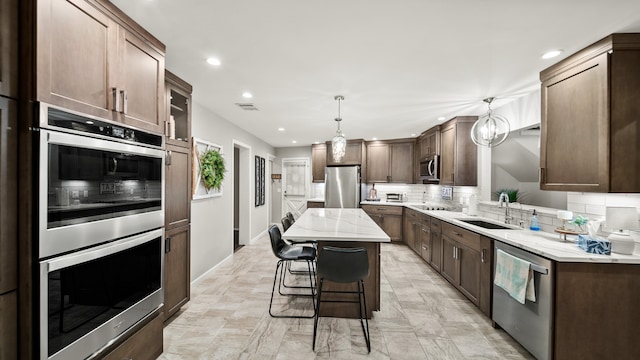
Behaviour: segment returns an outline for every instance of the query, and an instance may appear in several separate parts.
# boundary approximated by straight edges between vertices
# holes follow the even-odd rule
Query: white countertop
[[[601,255],[588,253],[577,246],[575,242],[566,242],[560,239],[560,234],[522,229],[514,225],[506,225],[494,220],[477,216],[472,216],[459,212],[455,212],[439,210],[431,211],[425,211],[413,206],[418,204],[403,203],[402,205],[455,225],[508,244],[559,262],[577,262],[610,263],[640,264],[640,255],[624,255],[612,253],[611,255]],[[502,230],[487,229],[460,221],[460,219],[472,219],[483,220],[488,222],[497,223],[507,226],[513,227],[515,229]]]
[[[342,209],[332,208],[312,208],[306,210],[282,236],[285,239],[293,241],[297,240],[342,241],[375,242],[391,242],[389,237],[361,208],[346,208]]]

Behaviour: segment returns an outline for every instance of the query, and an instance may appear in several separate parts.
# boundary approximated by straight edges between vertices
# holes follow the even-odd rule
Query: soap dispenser
[[[533,213],[531,219],[530,226],[530,230],[537,231],[541,230],[540,229],[538,222],[536,210],[534,208]]]

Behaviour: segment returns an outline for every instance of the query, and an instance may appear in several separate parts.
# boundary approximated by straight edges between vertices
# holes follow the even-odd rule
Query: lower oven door
[[[84,359],[103,347],[127,329],[161,306],[163,301],[162,275],[163,271],[163,229],[158,229],[146,233],[40,262],[40,359]]]

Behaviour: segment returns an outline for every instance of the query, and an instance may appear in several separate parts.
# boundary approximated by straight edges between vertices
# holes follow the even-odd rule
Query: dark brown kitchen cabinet
[[[329,166],[352,165],[362,165],[366,164],[366,153],[364,140],[360,139],[356,139],[352,140],[347,140],[347,144],[344,157],[342,162],[335,162],[332,155],[332,147],[331,142],[326,142],[326,165]],[[366,172],[361,171],[362,175]]]
[[[640,34],[613,34],[540,72],[542,111],[540,161],[540,186],[541,190],[596,192],[640,192],[640,104],[637,100],[637,95],[640,90]],[[576,158],[589,160],[583,161]]]
[[[419,212],[408,208],[404,208],[403,219],[403,229],[402,234],[403,242],[411,249],[416,252],[418,252],[419,246],[419,239],[420,233],[416,231],[420,227],[422,214]]]
[[[0,95],[16,98],[18,95],[18,42],[18,6],[19,2],[16,0],[0,0],[0,7],[2,10],[0,13],[0,72]]]
[[[164,297],[165,315],[165,321],[179,310],[182,305],[189,301],[190,297],[190,225],[182,227],[168,230],[165,235],[165,264],[164,287],[165,299]]]
[[[102,0],[40,0],[37,7],[36,60],[37,100],[108,119],[157,133],[162,133],[165,119],[164,88],[164,45],[158,41],[109,2]]]
[[[440,155],[440,125],[431,128],[422,133],[418,139],[418,144],[419,144],[417,148],[418,152],[418,159],[421,159],[435,155]]]
[[[442,267],[441,274],[473,303],[479,307],[480,286],[481,280],[481,254],[480,235],[474,233],[445,222],[443,222],[441,238],[442,240]]]
[[[2,184],[0,194],[0,294],[15,290],[17,286],[17,257],[18,235],[17,231],[18,225],[18,194],[18,140],[17,101],[12,99],[0,96],[0,183]],[[1,306],[0,312],[5,311]]]
[[[470,131],[477,118],[476,116],[462,116],[451,119],[441,126],[440,138],[441,144],[441,157],[440,155],[441,168],[440,185],[465,186],[477,186],[477,145],[474,144],[470,136]]]
[[[312,201],[307,201],[307,208],[324,208],[324,202]]]
[[[156,359],[163,352],[163,321],[164,317],[161,311],[142,327],[138,329],[123,342],[103,357],[104,360],[119,360],[124,359],[147,360]]]
[[[191,149],[191,102],[192,86],[188,83],[169,71],[165,69],[166,113],[168,116],[165,127],[166,143]]]
[[[428,261],[431,266],[437,271],[439,272],[441,271],[442,257],[442,250],[441,227],[441,221],[433,216],[430,223],[431,249],[430,257]]]
[[[402,139],[400,140],[380,141],[368,142],[366,147],[367,151],[367,181],[373,183],[379,182],[396,183],[414,183],[414,140],[408,139]]]
[[[432,244],[430,224],[430,219],[427,215],[423,215],[420,227],[419,226],[420,232],[420,241],[419,254],[425,261],[430,262],[431,257],[433,249],[432,248]]]
[[[177,227],[182,227],[190,223],[191,182],[191,150],[173,145],[166,145],[166,170],[165,177],[166,181],[165,208],[165,227],[169,229]]]
[[[4,294],[0,294],[0,359],[18,359],[18,319],[17,315],[18,311],[17,295],[17,291],[12,291]]]
[[[491,306],[493,275],[493,239],[481,235],[480,242],[480,292],[478,301],[479,301],[478,307],[486,316],[491,317]]]
[[[311,149],[312,155],[312,181],[315,183],[323,183],[325,180],[325,168],[327,164],[327,144],[314,144]]]
[[[403,220],[402,217],[403,211],[403,207],[399,206],[381,205],[362,205],[362,209],[381,227],[386,234],[390,237],[391,241],[402,241]]]

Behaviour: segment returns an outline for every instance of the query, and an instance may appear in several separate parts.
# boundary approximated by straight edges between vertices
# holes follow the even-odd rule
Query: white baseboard
[[[265,230],[252,239],[250,240],[250,244],[254,244],[258,242],[259,238],[267,234],[268,230],[267,228],[266,230]]]
[[[232,253],[217,264],[212,267],[204,273],[195,279],[191,282],[191,286],[195,286],[197,282],[198,282],[208,275],[208,274],[216,269],[221,265],[232,258],[233,254],[234,253]]]

